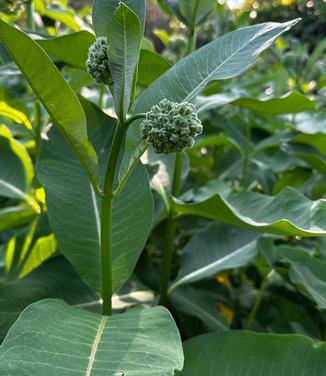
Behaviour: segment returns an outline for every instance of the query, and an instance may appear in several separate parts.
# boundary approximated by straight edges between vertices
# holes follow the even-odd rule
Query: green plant
[[[241,375],[268,372],[273,375],[294,372],[319,376],[325,371],[325,344],[296,334],[281,335],[228,329],[269,329],[269,317],[260,312],[266,290],[274,276],[284,277],[287,295],[284,301],[300,324],[304,321],[293,296],[293,288],[305,288],[300,298],[321,322],[325,319],[314,311],[315,306],[325,309],[325,266],[323,244],[317,237],[326,235],[326,203],[323,199],[311,200],[314,191],[321,188],[318,180],[325,171],[324,148],[321,140],[297,128],[305,126],[299,112],[314,111],[320,117],[313,100],[295,92],[276,98],[257,98],[242,94],[249,85],[237,78],[253,65],[258,55],[298,21],[260,24],[231,32],[196,50],[197,29],[214,9],[215,1],[169,1],[160,3],[167,13],[175,13],[188,27],[187,55],[172,67],[152,50],[142,49],[146,9],[144,0],[95,0],[93,4],[93,24],[96,36],[83,32],[40,41],[32,39],[25,33],[0,19],[0,40],[35,92],[33,127],[23,106],[7,99],[0,109],[11,125],[0,127],[0,194],[7,200],[0,212],[1,232],[23,226],[6,240],[6,269],[3,296],[9,300],[17,287],[22,291],[21,307],[14,302],[6,309],[24,309],[30,302],[32,289],[40,301],[28,306],[10,329],[0,349],[0,373],[4,375],[162,375],[198,375],[203,373]],[[161,307],[125,309],[123,313],[113,311],[114,294],[135,283],[133,274],[159,294]],[[98,84],[107,86],[107,94],[100,85],[97,103],[105,107],[105,97],[114,109],[114,116],[109,116],[95,104],[76,93],[60,71],[60,62],[82,69],[78,81],[87,70]],[[308,198],[293,187],[284,188],[288,182],[302,186],[302,175],[309,176],[311,189],[305,186]],[[306,321],[301,331],[321,339],[324,334]],[[299,116],[283,130],[276,116],[290,114]],[[40,102],[54,123],[44,140],[44,115]],[[238,89],[223,96],[218,90],[222,80]],[[158,270],[148,266],[154,261],[157,244],[162,248]],[[13,120],[29,135],[24,138],[13,135]],[[214,333],[196,335],[198,321]],[[149,60],[153,65],[154,77],[148,78],[145,70]],[[218,170],[214,164],[221,150],[222,154],[218,176],[209,176]],[[194,166],[191,179],[185,182],[189,162]],[[35,145],[30,157],[26,144],[31,138]],[[81,46],[77,51],[61,48],[69,44]],[[68,68],[62,72],[72,81],[74,74]],[[185,360],[179,330],[184,338],[194,337],[184,342]],[[278,292],[274,291],[268,299],[278,301]],[[32,158],[37,161],[35,182]],[[41,284],[45,275],[51,276],[46,284]],[[210,304],[217,301],[221,305],[218,310]],[[274,316],[270,326],[279,328]],[[186,243],[180,258],[177,250]],[[7,320],[2,329],[6,333],[9,325]],[[177,320],[177,326],[167,307]],[[14,207],[11,200],[19,200]]]

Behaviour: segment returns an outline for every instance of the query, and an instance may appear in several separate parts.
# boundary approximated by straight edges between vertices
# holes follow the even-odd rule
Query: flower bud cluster
[[[193,104],[185,102],[181,103],[177,103],[164,99],[158,105],[154,105],[146,115],[146,119],[141,123],[140,130],[143,138],[151,145],[152,145],[156,153],[165,153],[180,152],[186,148],[193,146],[195,137],[201,133],[203,129],[202,124],[197,115],[195,106]]]
[[[109,67],[108,52],[107,37],[99,37],[91,46],[88,53],[88,58],[86,63],[88,72],[94,79],[98,84],[102,84],[102,83],[107,85],[112,84],[112,78],[111,73]]]

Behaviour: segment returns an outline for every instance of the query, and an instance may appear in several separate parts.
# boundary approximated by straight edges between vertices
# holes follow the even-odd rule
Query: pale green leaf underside
[[[181,266],[177,277],[170,289],[171,291],[180,285],[195,282],[205,278],[211,277],[224,270],[241,267],[246,265],[254,259],[257,255],[256,244],[257,233],[247,231],[238,229],[222,224],[213,224],[204,231],[193,237],[187,244],[182,253],[181,262]]]
[[[177,216],[190,215],[196,215],[236,226],[242,228],[263,232],[279,234],[302,236],[326,236],[326,201],[322,199],[315,201],[311,201],[293,189],[289,188],[285,188],[277,196],[269,196],[253,192],[245,192],[227,197],[217,194],[204,201],[192,204],[175,203],[175,211]]]
[[[277,23],[265,23],[243,28],[227,34],[206,45],[182,60],[175,65],[152,84],[142,95],[139,99],[135,107],[134,113],[147,112],[154,105],[164,98],[177,102],[187,101],[191,102],[208,84],[214,80],[219,80],[231,78],[239,75],[249,68],[255,61],[258,55],[266,49],[283,33],[288,30],[299,21],[297,19],[283,24]],[[139,127],[134,126],[130,128],[126,143],[126,152],[124,162],[121,169],[121,176],[133,161],[133,154],[141,155],[148,145],[141,138]]]
[[[41,47],[24,33],[17,29],[0,20],[0,39],[26,78],[54,122],[60,129],[87,171],[94,184],[98,184],[98,163],[96,154],[92,146],[88,140],[86,118],[82,107],[75,93],[66,82],[60,72]]]
[[[5,376],[17,375],[22,376],[123,376],[173,376],[175,369],[182,370],[183,362],[183,356],[181,340],[176,326],[169,312],[163,306],[150,309],[132,309],[125,313],[108,317],[94,314],[73,308],[62,301],[56,300],[45,300],[28,307],[11,329],[0,350],[0,375]]]
[[[59,248],[72,264],[83,280],[97,292],[101,293],[100,232],[100,202],[97,198],[79,162],[74,156],[70,148],[61,135],[56,129],[52,129],[49,134],[49,142],[44,143],[38,167],[39,177],[46,189],[48,213],[51,226],[58,240]],[[152,224],[152,199],[147,175],[143,166],[138,165],[122,193],[113,200],[113,228],[112,233],[113,287],[115,292],[127,280],[132,273],[139,256],[144,246]],[[103,177],[115,126],[114,120],[108,117],[94,105],[83,99],[83,105],[88,118],[90,138],[98,153]]]
[[[325,360],[326,356],[326,344],[309,339],[309,338],[297,335],[286,335],[264,334],[242,331],[228,331],[203,335],[190,340],[186,341],[184,345],[185,355],[185,366],[182,372],[177,374],[181,376],[201,376],[205,375],[218,376],[288,376],[292,375],[299,376],[326,376]]]

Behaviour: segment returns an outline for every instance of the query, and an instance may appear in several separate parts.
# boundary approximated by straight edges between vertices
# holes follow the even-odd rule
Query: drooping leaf
[[[200,376],[204,375],[225,376],[257,376],[264,375],[275,376],[295,374],[297,376],[321,376],[325,371],[326,344],[322,342],[314,341],[307,337],[296,335],[261,334],[244,331],[226,331],[215,333],[202,335],[189,340],[184,343],[185,359],[185,366],[182,372],[176,374],[183,376]]]
[[[78,68],[86,70],[86,62],[88,54],[88,51],[91,45],[95,40],[94,34],[84,30],[82,31],[49,39],[36,40],[37,44],[41,46],[47,54],[56,59]]]
[[[92,14],[93,24],[97,37],[102,36],[107,36],[112,19],[115,12],[121,2],[120,0],[94,0]],[[124,0],[123,4],[127,6],[138,16],[141,25],[142,35],[144,30],[145,25],[146,11],[145,0]]]
[[[45,187],[47,200],[48,213],[51,226],[57,238],[60,249],[74,267],[83,280],[97,292],[101,292],[100,241],[100,202],[97,198],[79,162],[73,155],[60,133],[54,127],[49,134],[49,141],[44,144],[38,167],[39,177]],[[113,204],[113,227],[112,234],[113,286],[115,291],[127,280],[132,273],[139,256],[144,246],[152,224],[152,198],[149,186],[148,178],[143,166],[139,165],[135,170],[122,193],[115,198]],[[89,136],[98,153],[103,177],[109,151],[109,146],[112,141],[115,124],[114,120],[108,117],[94,105],[83,99],[83,105],[87,116],[89,127]]]
[[[94,185],[98,184],[98,163],[96,154],[92,146],[88,140],[86,118],[82,107],[76,95],[66,82],[57,68],[43,50],[38,44],[21,31],[0,20],[0,39],[16,63],[27,79],[29,83],[56,125],[58,126],[82,163]]]
[[[218,224],[213,224],[204,231],[194,236],[187,244],[183,251],[181,259],[181,265],[176,279],[170,287],[170,292],[181,285],[198,281],[202,279],[211,277],[222,271],[247,265],[250,262],[257,256],[256,243],[257,233],[237,229],[226,225]]]
[[[296,113],[315,110],[316,107],[314,102],[307,97],[302,94],[298,92],[292,92],[280,98],[261,99],[249,98],[242,98],[235,100],[232,104],[245,108],[247,108],[259,113],[278,115],[283,114]]]
[[[115,110],[119,119],[124,121],[134,94],[133,92],[135,88],[133,84],[135,73],[139,58],[142,37],[141,30],[141,26],[137,15],[127,6],[122,1],[116,10],[112,18],[109,28],[107,37],[108,41],[108,53],[109,63],[114,85],[114,96]]]
[[[326,261],[317,259],[317,258],[310,255],[308,251],[302,248],[288,245],[274,246],[272,239],[262,239],[259,243],[259,248],[261,252],[272,264],[279,261],[290,265],[289,270],[289,277],[292,282],[302,287],[305,292],[318,304],[321,309],[326,309]]]
[[[98,300],[95,294],[85,285],[81,281],[73,270],[69,263],[63,258],[53,259],[48,261],[24,278],[9,281],[3,280],[0,281],[0,342],[3,340],[8,330],[16,320],[24,309],[30,304],[46,298],[60,298],[74,305],[94,302]]]
[[[148,309],[135,308],[125,313],[111,316],[102,316],[73,308],[62,301],[49,299],[32,305],[27,308],[12,328],[0,349],[0,371],[2,375],[18,374],[22,376],[33,375],[63,376],[82,375],[88,376],[117,375],[172,376],[175,370],[181,370],[183,365],[183,356],[181,340],[176,326],[169,312],[163,307]]]
[[[174,203],[174,209],[177,216],[190,215],[196,215],[236,226],[238,227],[257,231],[281,234],[303,236],[325,236],[326,232],[326,200],[311,201],[304,196],[293,189],[289,188],[285,188],[277,196],[270,196],[253,192],[244,192],[233,195],[227,197],[217,194],[201,202],[190,204],[186,204],[178,202]]]
[[[213,80],[220,80],[234,77],[239,75],[249,68],[255,61],[258,55],[271,45],[281,34],[288,30],[298,22],[298,20],[294,20],[283,24],[277,23],[265,23],[236,30],[219,38],[196,51],[179,62],[164,74],[149,87],[141,96],[137,102],[134,111],[136,113],[149,111],[151,107],[164,98],[177,102],[187,101],[190,102]],[[126,142],[126,149],[124,161],[121,167],[120,176],[123,176],[127,170],[133,166],[146,149],[147,145],[141,138],[139,128],[136,124],[129,129]]]

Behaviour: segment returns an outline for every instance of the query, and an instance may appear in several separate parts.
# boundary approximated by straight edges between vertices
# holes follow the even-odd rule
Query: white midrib
[[[97,351],[98,346],[100,342],[108,317],[103,316],[101,319],[97,333],[93,343],[92,349],[89,360],[85,375],[87,376],[91,376],[91,374]]]

